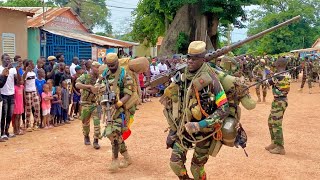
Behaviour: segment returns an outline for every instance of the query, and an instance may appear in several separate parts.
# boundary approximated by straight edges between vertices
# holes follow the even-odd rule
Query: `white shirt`
[[[76,73],[75,69],[77,65],[76,66],[73,62],[70,67],[70,75],[73,77]]]
[[[28,92],[32,92],[36,91],[36,86],[35,82],[36,76],[35,72],[31,71],[33,72],[28,72],[26,76],[25,83],[25,91]]]
[[[168,69],[167,65],[165,64],[162,65],[161,63],[157,65],[159,69],[159,71],[164,72],[162,71],[167,71]]]
[[[150,68],[150,70],[153,76],[160,74],[160,73],[159,69],[157,65],[155,66],[151,65]]]
[[[7,80],[5,84],[1,90],[1,94],[4,95],[8,95],[6,96],[13,95],[14,95],[14,77],[17,73],[16,68],[10,68],[8,78],[7,76]],[[4,67],[2,66],[0,66],[0,72],[1,74],[4,69]]]

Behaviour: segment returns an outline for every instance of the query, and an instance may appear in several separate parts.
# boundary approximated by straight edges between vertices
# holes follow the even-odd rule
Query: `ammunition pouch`
[[[216,156],[219,152],[222,146],[222,145],[221,141],[217,141],[213,139],[212,140],[211,144],[210,142],[210,147],[208,153],[210,156],[215,157],[216,157]]]
[[[204,72],[206,73],[202,73],[199,77],[194,79],[192,82],[193,86],[199,91],[200,91],[205,87],[206,87],[213,82],[212,77],[208,74],[210,73]]]

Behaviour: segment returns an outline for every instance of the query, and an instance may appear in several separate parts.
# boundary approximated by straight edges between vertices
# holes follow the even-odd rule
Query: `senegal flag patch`
[[[217,106],[218,107],[219,107],[226,103],[227,102],[227,98],[225,92],[224,91],[220,91],[218,94],[217,96],[216,94],[215,102]]]

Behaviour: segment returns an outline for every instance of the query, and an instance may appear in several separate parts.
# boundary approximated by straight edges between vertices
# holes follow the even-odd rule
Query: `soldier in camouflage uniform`
[[[131,158],[128,153],[126,145],[122,137],[123,132],[127,131],[127,123],[129,122],[130,116],[134,114],[136,109],[136,105],[130,102],[131,98],[132,93],[133,95],[134,87],[133,89],[134,83],[132,77],[128,74],[124,68],[119,66],[118,56],[114,53],[109,53],[106,57],[107,68],[102,75],[107,80],[110,87],[110,90],[114,92],[116,96],[116,102],[112,106],[111,119],[107,119],[106,126],[104,131],[103,136],[108,137],[111,142],[112,148],[112,161],[108,169],[113,172],[117,171],[119,167],[122,168],[128,167],[132,162]],[[125,157],[121,163],[118,159],[118,155],[119,153]]]
[[[266,79],[270,74],[270,69],[267,65],[266,67],[266,63],[264,59],[261,59],[259,64],[255,66],[252,72],[253,76],[256,80],[258,82],[262,80],[262,79]],[[267,101],[266,100],[265,97],[266,99],[268,85],[265,83],[261,83],[263,84],[257,84],[256,87],[256,93],[258,97],[258,102],[261,102],[260,91],[260,86],[262,86],[263,98],[263,102]]]
[[[307,79],[308,81],[309,92],[311,95],[312,91],[312,84],[313,78],[312,74],[313,76],[312,70],[313,66],[311,61],[310,61],[308,56],[306,56],[304,61],[302,63],[302,71],[303,73],[301,85],[299,90],[297,91],[302,92],[306,81]]]
[[[315,56],[312,64],[313,68],[312,71],[313,69],[313,78],[316,83],[316,80],[319,80],[320,83],[319,77],[320,71],[320,63],[319,58],[316,57]]]
[[[272,85],[272,90],[274,98],[273,102],[272,103],[271,111],[270,115],[268,119],[268,123],[271,139],[271,144],[264,148],[270,152],[270,153],[275,154],[279,154],[284,155],[285,153],[283,135],[282,125],[283,117],[285,111],[288,105],[287,95],[290,89],[290,75],[291,74],[288,73],[284,74],[278,75],[268,81],[269,84]],[[285,71],[286,65],[286,59],[282,57],[280,57],[275,63],[276,68],[278,73],[279,72]]]
[[[97,104],[97,98],[96,93],[97,93],[99,89],[97,89],[99,88],[94,86],[99,76],[99,68],[100,64],[98,62],[94,62],[93,64],[92,62],[92,69],[90,73],[88,74],[83,74],[76,80],[76,84],[75,85],[81,92],[81,98],[80,102],[81,106],[81,115],[80,119],[82,120],[82,126],[84,138],[84,143],[85,145],[89,145],[91,144],[89,136],[90,130],[90,121],[91,117],[93,118],[94,128],[94,134],[93,139],[94,137],[93,147],[96,149],[100,149],[100,146],[97,140],[101,138],[100,127],[100,117],[99,108]]]
[[[220,125],[230,112],[226,95],[216,75],[211,67],[206,63],[204,63],[206,50],[206,43],[201,41],[194,41],[189,46],[188,53],[188,66],[182,76],[181,82],[179,84],[173,83],[166,89],[161,101],[165,106],[164,113],[170,126],[170,132],[167,141],[167,147],[172,148],[172,152],[170,160],[170,167],[179,179],[190,179],[185,166],[187,150],[193,146],[195,149],[193,157],[191,161],[191,171],[195,180],[206,180],[206,174],[204,166],[208,160],[209,156],[212,152],[210,152],[211,147],[215,147],[221,142],[217,139],[215,131],[218,130]],[[221,146],[220,145],[216,153],[218,153]],[[207,135],[210,138],[204,139]],[[190,142],[191,139],[196,140]]]

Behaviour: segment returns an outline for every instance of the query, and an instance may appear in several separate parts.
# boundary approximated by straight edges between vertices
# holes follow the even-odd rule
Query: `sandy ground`
[[[110,162],[111,152],[111,146],[107,138],[101,141],[102,148],[97,151],[90,146],[83,145],[83,138],[81,128],[81,123],[78,119],[71,124],[49,130],[42,130],[14,138],[4,143],[0,143],[0,179],[120,179],[141,180],[164,179],[176,179],[169,166],[170,150],[166,150],[165,139],[167,134],[163,132],[167,126],[166,121],[162,115],[162,107],[155,97],[150,103],[143,104],[136,115],[134,123],[132,127],[133,133],[127,141],[128,148],[134,162],[131,166],[112,174],[107,171],[107,166]],[[245,156],[242,149],[223,147],[216,158],[211,157],[206,165],[208,179],[316,179],[320,179],[320,121],[320,87],[314,88],[314,94],[308,94],[306,88],[304,93],[297,93],[299,83],[292,83],[289,99],[289,105],[284,118],[284,128],[285,146],[287,152],[286,156],[272,155],[263,148],[270,143],[267,124],[272,98],[270,89],[268,93],[267,103],[260,103],[253,111],[242,110],[242,123],[248,135],[247,151],[250,157]],[[192,151],[188,155],[187,167],[189,168]]]

